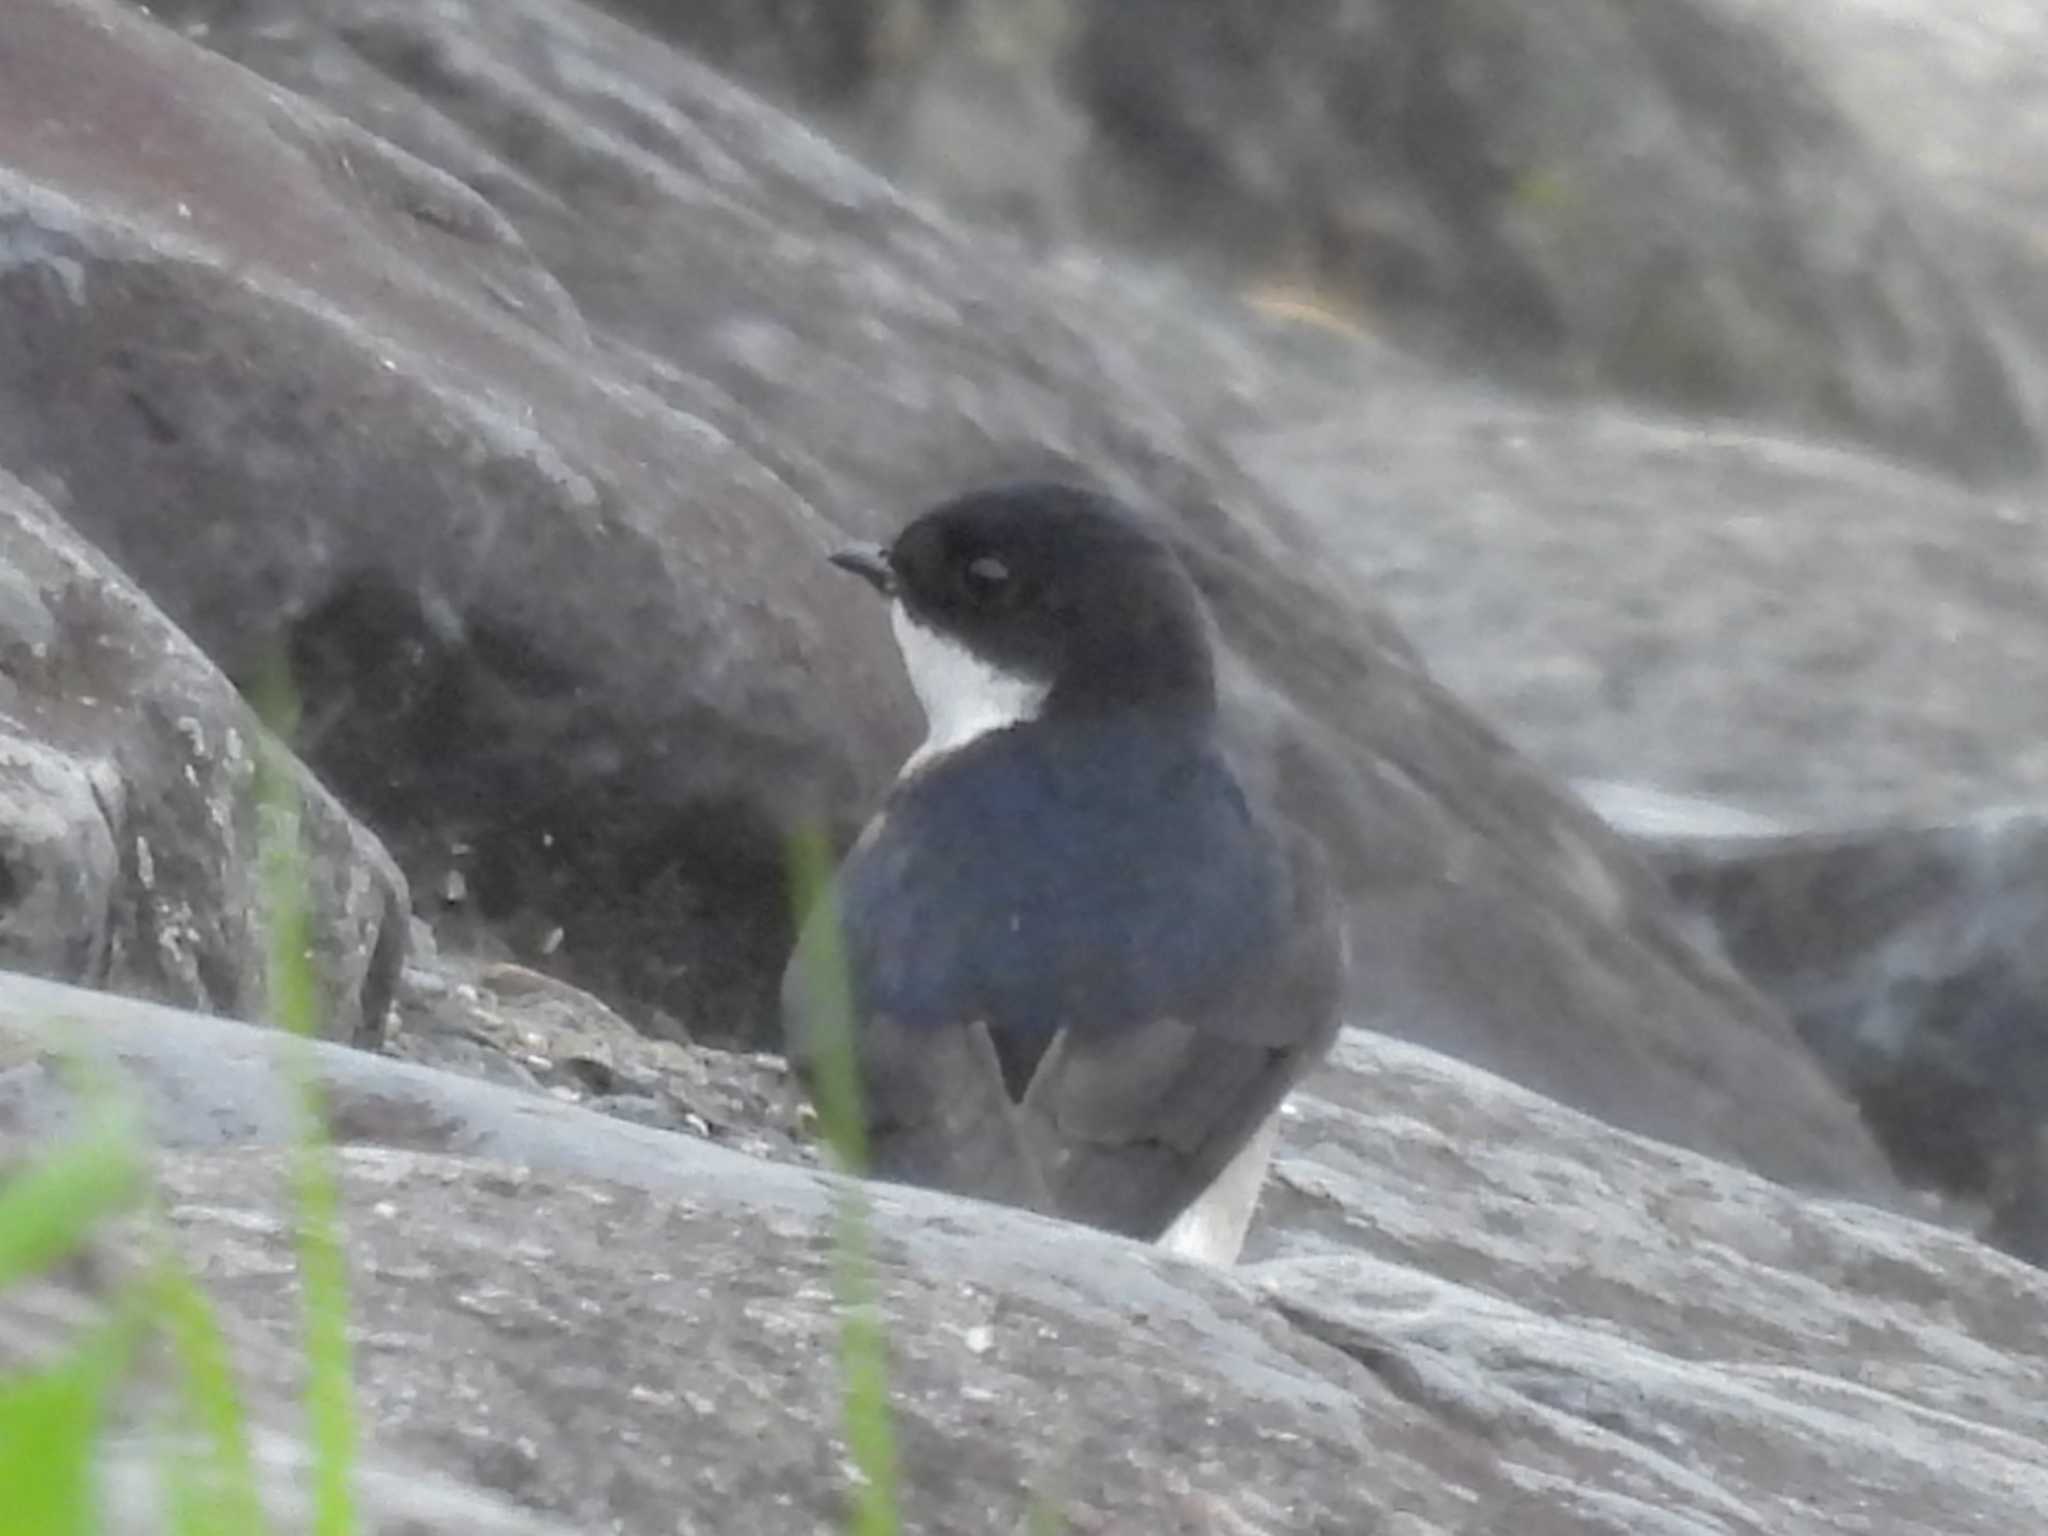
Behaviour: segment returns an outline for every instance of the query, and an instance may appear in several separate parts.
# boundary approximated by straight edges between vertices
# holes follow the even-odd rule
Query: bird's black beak
[[[889,562],[887,550],[881,545],[860,545],[834,552],[828,557],[831,563],[862,578],[885,597],[893,597],[896,589],[895,574]]]

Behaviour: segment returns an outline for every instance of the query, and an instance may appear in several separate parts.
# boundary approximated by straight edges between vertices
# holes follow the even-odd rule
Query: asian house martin
[[[1338,1029],[1345,954],[1339,915],[1318,848],[1249,791],[1222,748],[1210,623],[1195,587],[1165,539],[1109,496],[1063,483],[1024,483],[966,493],[916,518],[890,545],[846,550],[830,557],[890,601],[892,626],[929,729],[804,928],[782,984],[785,1037],[799,1072],[813,1073],[824,1006],[813,976],[824,924],[838,921],[872,1175],[1014,1203],[1130,1235],[1218,1264],[1236,1261],[1263,1180],[1282,1097],[1326,1052]]]

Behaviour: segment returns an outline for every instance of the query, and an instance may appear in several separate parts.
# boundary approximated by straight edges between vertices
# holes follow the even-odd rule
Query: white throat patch
[[[927,718],[927,738],[900,770],[905,775],[987,733],[1030,721],[1039,714],[1050,687],[1045,683],[1001,670],[974,654],[969,648],[914,620],[900,600],[892,603],[891,624],[911,683]]]

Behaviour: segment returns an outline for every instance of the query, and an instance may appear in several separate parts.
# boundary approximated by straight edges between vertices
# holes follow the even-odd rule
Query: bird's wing
[[[861,999],[854,1028],[874,1172],[879,1176],[1021,1204],[1147,1239],[1155,1238],[1223,1172],[1335,1038],[1341,982],[1341,932],[1320,854],[1295,830],[1274,826],[1262,873],[1225,861],[1212,869],[1204,844],[1190,844],[1180,869],[1171,846],[1105,853],[1073,846],[1081,834],[1130,842],[1152,833],[1097,816],[1066,838],[1000,844],[1011,863],[1030,856],[1055,873],[1080,868],[1089,880],[1043,879],[1028,923],[1017,923],[1012,884],[974,877],[991,860],[987,796],[951,795],[961,764],[896,805],[842,868],[837,900],[848,914],[839,964]],[[808,922],[784,980],[784,1038],[801,1072],[822,1013],[806,995],[833,906]],[[1152,904],[1147,925],[1113,948],[1098,936],[1133,894]],[[1107,991],[1118,996],[1117,1008],[1059,1019]],[[1047,951],[1109,966],[1047,966]],[[1248,948],[1217,936],[1222,927],[1259,936]],[[1144,878],[1136,887],[1099,877],[1129,868]],[[1007,999],[1018,1022],[999,1021],[989,1007]],[[1256,891],[1242,917],[1229,905],[1245,888]],[[926,818],[914,838],[899,823],[913,813]],[[1183,881],[1163,903],[1157,887]],[[1035,827],[1055,818],[1008,817]]]
[[[885,1012],[855,1018],[840,947],[826,925],[838,924],[836,900],[827,898],[806,924],[784,975],[782,995],[783,1042],[792,1068],[817,1102],[833,1029],[849,1032],[866,1152],[865,1172],[881,1178],[956,1191],[1050,1213],[1054,1208],[1022,1137],[1017,1110],[988,1028],[979,1022],[955,1028],[913,1030]]]
[[[1221,1176],[1270,1119],[1291,1087],[1322,1058],[1337,1034],[1344,962],[1341,929],[1318,854],[1298,838],[1290,845],[1292,918],[1275,965],[1263,971],[1260,984],[1187,1018],[1163,1017],[1112,1032],[1062,1031],[1041,1060],[1021,1103],[1023,1131],[1054,1208],[1063,1215],[1146,1239],[1156,1238]]]
[[[1057,1209],[1032,1156],[987,1027],[979,1022],[940,1031],[910,1031],[884,1015],[864,1019],[857,1048],[868,1140],[868,1172],[876,1177],[951,1191],[1049,1213]]]
[[[1214,1182],[1242,1146],[1258,1132],[1299,1074],[1293,1053],[1203,1033],[1175,1020],[1165,1019],[1111,1036],[1064,1032],[1044,1056],[1022,1103],[1022,1131],[1054,1208],[1067,1217],[1147,1240],[1155,1239]]]

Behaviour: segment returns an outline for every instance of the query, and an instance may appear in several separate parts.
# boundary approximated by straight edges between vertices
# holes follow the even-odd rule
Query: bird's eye
[[[996,556],[984,554],[971,560],[963,567],[962,582],[969,596],[977,601],[986,601],[1001,593],[1011,580],[1011,573],[1006,562]]]

